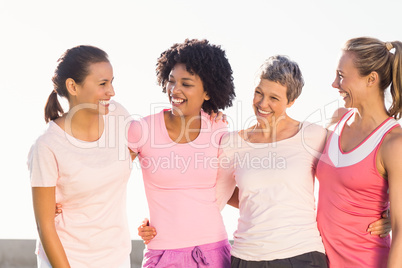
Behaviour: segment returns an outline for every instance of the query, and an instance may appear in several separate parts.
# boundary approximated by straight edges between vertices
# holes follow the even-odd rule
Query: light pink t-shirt
[[[354,109],[350,109],[338,124],[328,141],[323,154],[317,166],[317,177],[320,184],[317,220],[329,261],[329,267],[352,267],[383,268],[387,267],[388,256],[391,244],[390,236],[382,238],[378,236],[371,235],[367,230],[369,224],[381,218],[381,214],[389,207],[388,181],[379,174],[376,165],[376,159],[377,153],[386,134],[395,127],[400,126],[393,118],[389,118],[379,126],[362,142],[355,148],[348,152],[343,152],[340,146],[340,137],[347,120],[354,114]]]
[[[314,188],[315,170],[320,151],[325,142],[326,130],[319,126],[305,121],[298,133],[290,138],[270,143],[250,143],[241,138],[236,131],[222,137],[220,156],[219,155],[221,165],[218,174],[217,189],[218,203],[222,208],[231,195],[227,188],[238,186],[239,190],[239,212],[238,227],[234,234],[234,242],[231,252],[232,256],[249,261],[271,261],[277,259],[284,259],[315,251],[326,253],[317,226],[315,208]]]
[[[142,169],[144,183],[150,214],[150,225],[155,227],[158,234],[148,245],[148,249],[176,249],[217,242],[228,238],[224,226],[223,220],[216,202],[215,191],[218,163],[217,159],[219,143],[223,134],[227,132],[226,124],[222,122],[211,122],[208,115],[201,111],[201,130],[199,136],[193,141],[189,143],[179,144],[172,141],[168,134],[164,119],[164,111],[147,117],[139,121],[133,121],[129,129],[129,147],[138,154],[138,158]]]
[[[31,149],[28,159],[32,187],[56,187],[56,202],[61,203],[63,207],[63,212],[55,218],[56,230],[63,246],[70,264],[73,268],[102,267],[119,267],[129,256],[131,249],[131,242],[126,215],[126,185],[131,172],[130,159],[126,141],[128,113],[122,106],[115,102],[111,102],[109,115],[104,116],[105,126],[102,136],[95,142],[86,142],[78,140],[69,135],[55,123],[51,121],[45,133],[39,137]],[[46,256],[41,243],[38,238],[36,253],[46,260]]]

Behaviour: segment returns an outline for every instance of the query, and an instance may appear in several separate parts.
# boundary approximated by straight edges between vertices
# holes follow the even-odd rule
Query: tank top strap
[[[354,114],[354,109],[350,109],[349,111],[345,113],[345,114],[337,124],[334,130],[334,134],[336,134],[332,136],[340,136],[345,124]]]
[[[354,109],[352,109],[346,113],[337,125],[330,139],[328,149],[328,155],[333,164],[337,167],[341,167],[353,165],[361,161],[374,151],[376,147],[380,144],[383,138],[391,129],[399,124],[394,118],[390,117],[383,122],[362,142],[356,147],[350,151],[345,153],[341,151],[339,141],[340,143],[340,137],[343,130],[344,126],[348,120],[354,113]]]

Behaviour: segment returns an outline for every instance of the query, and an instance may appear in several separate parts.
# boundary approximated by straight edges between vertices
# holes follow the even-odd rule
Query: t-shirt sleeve
[[[222,139],[228,132],[228,128],[227,124],[221,121],[214,124],[218,124],[217,125],[214,130],[214,134],[215,142],[216,142],[221,145]]]
[[[215,119],[211,120],[211,116],[203,111],[201,112],[202,116],[202,120],[204,120],[203,126],[207,126],[206,127],[204,131],[209,132],[211,132],[211,143],[210,145],[216,148],[219,148],[219,145],[223,136],[227,133],[228,133],[228,127],[227,123],[226,123],[221,120],[215,122]]]
[[[132,120],[129,127],[128,132],[128,146],[135,154],[141,153],[141,150],[143,146],[146,142],[147,141],[148,135],[147,135],[149,127],[146,120],[142,119],[138,120]]]
[[[56,157],[52,151],[49,146],[40,140],[38,140],[31,148],[28,157],[28,162],[27,162],[30,173],[31,187],[52,187],[56,186],[57,181],[58,177],[58,169]]]
[[[216,190],[216,195],[217,205],[221,211],[225,206],[232,195],[236,186],[236,183],[234,173],[234,159],[226,154],[225,148],[227,145],[227,141],[230,134],[227,134],[222,137],[221,147],[220,145],[218,156],[219,162],[219,166],[217,175]]]
[[[112,139],[113,141],[122,142],[124,143],[124,146],[127,146],[128,135],[128,131],[130,124],[133,119],[130,113],[119,103],[113,100],[112,99],[110,107],[110,111],[107,117],[108,123],[108,128],[107,130],[109,134],[109,139]],[[109,132],[114,128],[115,126],[114,133]],[[116,136],[112,136],[116,134]]]
[[[326,136],[328,131],[324,128],[316,124],[308,122],[303,122],[302,137],[302,142],[304,147],[311,155],[315,157],[316,161],[317,162],[320,157],[325,145]]]
[[[113,100],[111,101],[111,105],[109,109],[112,109],[113,107],[113,111],[110,112],[110,114],[117,115],[117,116],[121,116],[127,121],[131,121],[131,115],[124,106],[120,104],[120,103]]]

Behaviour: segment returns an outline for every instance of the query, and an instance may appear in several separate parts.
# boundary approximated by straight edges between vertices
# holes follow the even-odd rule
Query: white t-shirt
[[[128,112],[119,104],[111,101],[109,109],[110,113],[104,116],[105,124],[104,130],[99,140],[94,142],[86,142],[78,140],[68,134],[55,123],[51,121],[45,133],[39,137],[32,147],[28,157],[28,166],[30,171],[32,187],[56,187],[56,202],[61,203],[63,212],[55,218],[56,229],[71,266],[75,268],[84,267],[117,267],[126,260],[131,250],[131,242],[126,214],[126,186],[131,170],[131,162],[126,140],[129,117]],[[46,258],[42,245],[38,238],[36,253],[42,258]]]
[[[314,186],[315,167],[319,156],[317,152],[325,140],[326,131],[317,125],[304,122],[298,133],[293,137],[273,143],[249,143],[242,139],[237,132],[232,132],[222,138],[220,157],[221,166],[218,173],[217,190],[217,198],[221,208],[226,204],[236,184],[239,188],[239,212],[238,227],[234,235],[234,242],[231,253],[235,257],[245,260],[254,261],[267,261],[288,258],[314,251],[325,253],[322,241],[317,226],[315,209]]]

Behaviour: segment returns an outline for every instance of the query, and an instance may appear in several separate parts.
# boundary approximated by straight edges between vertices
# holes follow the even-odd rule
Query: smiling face
[[[91,108],[86,110],[92,113],[108,114],[109,110],[109,104],[111,97],[115,95],[114,89],[112,84],[113,80],[113,68],[109,62],[101,62],[95,63],[89,65],[88,69],[89,73],[85,79],[81,84],[75,84],[75,91],[69,93],[74,96],[71,99],[75,101],[74,105],[85,104],[90,104]],[[96,107],[95,109],[91,107]]]
[[[254,92],[253,107],[257,119],[260,124],[274,123],[274,121],[286,115],[286,109],[293,105],[294,101],[288,104],[287,93],[287,88],[279,83],[275,82],[265,79],[261,79],[259,83]]]
[[[361,76],[358,70],[355,66],[353,61],[355,56],[350,52],[343,52],[339,61],[336,73],[336,77],[331,86],[339,90],[339,92],[345,103],[345,107],[348,108],[356,107],[359,105],[360,101],[365,99],[367,92],[366,88],[367,84],[367,80],[366,77]]]
[[[179,64],[175,65],[172,69],[169,75],[169,79],[166,87],[169,100],[172,105],[172,113],[175,115],[191,116],[195,116],[199,115],[202,105],[205,101],[209,99],[207,94],[204,90],[202,81],[198,75],[189,73],[186,69],[185,64]]]

